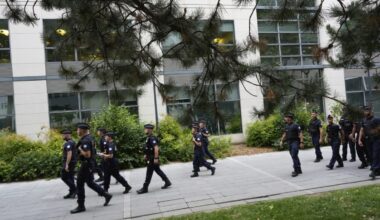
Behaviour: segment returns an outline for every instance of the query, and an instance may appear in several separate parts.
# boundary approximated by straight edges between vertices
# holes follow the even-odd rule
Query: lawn
[[[335,220],[372,219],[370,220],[380,219],[380,185],[362,187],[313,195],[295,197],[286,199],[262,202],[248,205],[237,206],[208,213],[199,213],[175,217],[165,218],[165,220],[190,219],[188,220],[203,219],[208,220],[213,219],[217,220],[230,219],[236,219],[240,220],[247,219],[279,219],[294,220],[298,219],[302,220],[315,219],[327,220],[328,219]]]

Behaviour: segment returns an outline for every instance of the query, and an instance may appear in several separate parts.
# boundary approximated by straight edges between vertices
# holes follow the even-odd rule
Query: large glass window
[[[283,5],[285,1],[283,0],[260,0],[258,4],[258,6],[271,6],[271,7],[275,6],[279,6]],[[300,1],[298,1],[301,5],[301,2],[304,7],[315,7],[315,0],[304,0]],[[289,0],[288,3],[290,2]]]
[[[120,105],[125,106],[129,109],[131,113],[138,114],[137,96],[135,92],[134,95],[126,90],[121,90],[117,92],[120,94],[119,99],[116,100],[115,96],[113,91],[96,91],[76,93],[73,92],[69,93],[55,93],[49,94],[49,99],[50,121],[51,127],[55,128],[59,128],[72,125],[78,122],[83,121],[87,122],[91,120],[92,115],[100,111],[104,107],[108,106],[110,102],[115,105]]]
[[[15,129],[15,118],[14,107],[13,96],[0,96],[0,129],[8,129],[14,131]]]
[[[210,85],[208,88],[209,102],[199,106],[193,106],[194,97],[190,93],[190,87],[177,87],[173,92],[170,100],[167,104],[167,113],[175,118],[184,126],[189,126],[193,120],[206,119],[210,131],[215,134],[222,134],[241,133],[242,131],[241,119],[240,98],[238,87],[238,84],[234,84],[228,87],[219,84],[215,85]],[[216,116],[215,107],[219,110]]]
[[[313,33],[309,31],[303,31],[301,27],[300,15],[296,15],[296,17],[289,20],[280,22],[272,19],[270,14],[273,9],[266,9],[262,8],[257,10],[259,36],[259,40],[265,42],[268,46],[260,48],[261,64],[267,64],[283,66],[306,66],[319,65],[318,60],[314,58],[313,53],[316,48],[318,48],[318,33]],[[275,1],[264,1],[263,5],[272,4],[275,6],[281,2]]]
[[[4,19],[0,19],[0,63],[10,63],[10,47],[9,36],[10,34],[8,26],[8,20]]]

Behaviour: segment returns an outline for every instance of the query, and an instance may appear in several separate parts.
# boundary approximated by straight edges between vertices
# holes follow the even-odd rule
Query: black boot
[[[357,160],[355,158],[351,158],[353,159],[349,160],[349,162],[355,162]]]
[[[165,183],[164,186],[161,187],[161,189],[166,189],[172,185],[172,184],[168,178],[166,181],[165,179]]]
[[[212,163],[214,165],[217,161],[215,158]]]
[[[340,168],[344,167],[344,164],[343,163],[338,165],[337,164],[336,168]]]
[[[62,198],[67,199],[75,199],[76,195],[75,191],[74,193],[72,192],[69,193]]]
[[[125,189],[123,193],[124,194],[130,193],[129,192],[132,188],[129,184],[126,188],[125,186]]]
[[[330,170],[334,169],[333,168],[333,166],[327,165],[325,166]]]
[[[298,172],[297,171],[293,171],[291,175],[293,177],[294,177],[298,176]]]
[[[86,211],[86,209],[84,205],[78,205],[77,208],[74,209],[70,211],[72,215],[73,214],[74,214]]]
[[[316,163],[320,162],[322,160],[319,158],[317,158],[313,161]]]
[[[199,172],[194,172],[193,175],[189,176],[192,178],[197,177],[199,176],[198,173]]]
[[[367,168],[368,165],[366,163],[362,163],[358,168],[359,169],[363,169]]]
[[[104,196],[105,197],[105,201],[104,206],[107,206],[112,198],[112,195],[106,192]]]
[[[302,169],[300,168],[298,169],[297,170],[296,172],[299,174],[302,174]]]
[[[137,190],[137,194],[141,194],[148,193],[148,188],[145,186],[144,186],[139,190]]]
[[[211,175],[214,175],[215,173],[216,168],[214,167],[212,167],[211,170]]]

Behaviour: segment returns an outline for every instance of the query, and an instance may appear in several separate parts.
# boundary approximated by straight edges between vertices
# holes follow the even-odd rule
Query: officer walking
[[[365,147],[359,145],[359,133],[361,129],[361,123],[357,122],[354,122],[353,124],[353,128],[350,137],[351,141],[354,142],[355,146],[356,146],[356,150],[358,157],[361,162],[361,165],[357,168],[360,169],[364,169],[368,167],[367,156],[367,151],[365,148]]]
[[[161,177],[165,184],[160,188],[165,189],[171,186],[172,184],[168,178],[165,174],[160,168],[159,159],[159,148],[158,143],[159,145],[158,138],[154,136],[153,137],[153,132],[154,126],[150,124],[146,124],[145,126],[144,124],[144,131],[147,136],[145,147],[144,149],[145,153],[145,159],[147,162],[147,167],[146,178],[142,188],[136,192],[139,194],[147,193],[148,192],[148,188],[154,171],[155,172]]]
[[[349,162],[355,162],[356,160],[356,156],[355,145],[351,138],[349,138],[350,134],[352,133],[353,127],[353,122],[351,121],[347,118],[347,114],[344,114],[341,118],[339,122],[339,124],[344,133],[343,142],[343,150],[342,159],[343,161],[347,161],[347,149],[349,145],[351,158]]]
[[[113,132],[107,132],[105,136],[106,145],[105,146],[104,153],[99,154],[103,159],[104,170],[105,174],[104,179],[104,189],[107,193],[109,188],[111,176],[112,176],[125,187],[125,189],[123,193],[124,194],[128,193],[132,188],[124,178],[120,175],[119,170],[118,161],[116,157],[116,146],[113,140],[115,133]]]
[[[301,129],[301,127],[297,124],[293,122],[295,116],[291,113],[289,113],[285,115],[285,123],[286,121],[285,131],[282,136],[281,139],[280,145],[282,146],[284,141],[286,140],[288,144],[289,147],[289,151],[293,161],[293,166],[294,170],[290,176],[295,177],[302,173],[301,164],[298,156],[299,150],[299,148],[304,148],[303,135]]]
[[[199,168],[200,166],[204,166],[209,170],[211,170],[211,175],[214,175],[215,173],[216,168],[211,166],[204,158],[203,143],[204,145],[203,137],[201,132],[199,132],[199,126],[195,124],[193,124],[192,129],[192,134],[193,136],[192,141],[194,144],[194,150],[193,169],[194,174],[190,176],[193,178],[194,177],[198,177]]]
[[[94,151],[93,140],[89,133],[89,125],[85,123],[79,123],[77,126],[77,133],[80,138],[79,142],[77,143],[77,147],[81,164],[77,177],[77,189],[78,201],[77,199],[78,204],[77,208],[71,210],[72,215],[73,214],[86,211],[85,204],[85,182],[88,187],[97,192],[97,193],[105,198],[104,206],[108,205],[112,197],[113,196],[106,192],[98,185],[94,181],[93,170],[95,166],[94,156],[93,155]]]
[[[320,162],[323,158],[322,153],[320,149],[320,144],[322,143],[323,137],[322,128],[322,124],[320,120],[318,118],[318,113],[317,111],[313,111],[311,114],[311,119],[309,123],[309,128],[308,128],[310,135],[312,139],[312,143],[315,149],[316,158],[314,162]]]
[[[361,128],[359,134],[359,141],[358,139],[359,146],[364,147],[366,151],[367,155],[367,161],[370,166],[371,164],[371,168],[372,170],[373,154],[373,135],[371,135],[370,128],[370,124],[371,124],[373,119],[374,119],[373,113],[371,107],[367,106],[363,107],[364,118],[361,123]]]
[[[97,135],[100,138],[98,143],[100,152],[104,154],[106,142],[105,138],[106,130],[105,128],[98,128],[97,131]],[[99,165],[97,162],[96,171],[99,177],[95,182],[102,182],[104,179],[104,174],[103,176],[104,168],[104,161],[102,158]]]
[[[199,127],[200,127],[200,131],[203,137],[202,139],[203,143],[203,148],[205,156],[207,156],[213,161],[212,164],[215,164],[217,161],[215,157],[214,157],[212,153],[211,154],[208,148],[209,144],[209,140],[208,139],[210,135],[210,134],[206,126],[206,121],[204,120],[200,120]]]
[[[337,168],[339,168],[344,167],[342,158],[341,157],[339,152],[340,148],[341,140],[345,139],[344,138],[344,132],[340,127],[339,125],[335,124],[334,124],[332,115],[328,115],[328,122],[327,131],[326,129],[328,142],[331,145],[333,154],[329,164],[325,166],[331,170],[333,169],[336,161],[338,162]]]
[[[373,138],[373,152],[372,156],[373,156],[372,170],[369,176],[373,179],[380,175],[380,118],[375,118],[371,121],[370,128],[371,129],[370,131]]]
[[[74,178],[75,168],[77,160],[77,153],[76,149],[75,144],[71,137],[72,132],[69,130],[64,130],[61,132],[63,139],[65,142],[63,145],[63,161],[62,165],[61,178],[65,184],[69,187],[69,193],[62,198],[66,199],[74,199],[76,195],[77,191]]]

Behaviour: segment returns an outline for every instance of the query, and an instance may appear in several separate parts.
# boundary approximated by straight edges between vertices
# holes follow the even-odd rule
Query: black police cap
[[[205,124],[206,122],[207,121],[203,119],[198,122]]]
[[[285,116],[286,117],[294,119],[294,114],[292,113],[286,113]]]
[[[67,129],[66,130],[62,130],[61,133],[62,134],[72,134],[72,131]]]
[[[106,133],[106,136],[108,136],[112,138],[115,136],[116,136],[116,132],[114,132],[110,131]]]
[[[149,129],[154,129],[154,125],[150,124],[146,124],[145,123],[144,128]]]
[[[87,123],[78,123],[77,126],[77,128],[84,129],[88,130],[90,127]]]
[[[101,127],[97,128],[97,131],[99,131],[103,133],[106,133],[106,129]]]
[[[328,115],[327,118],[329,119],[333,119],[333,116],[332,115]]]

